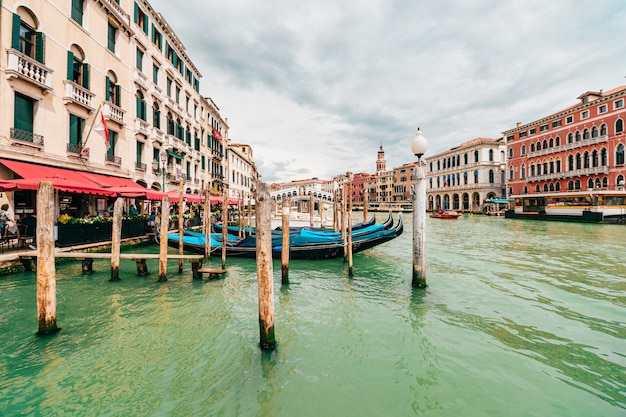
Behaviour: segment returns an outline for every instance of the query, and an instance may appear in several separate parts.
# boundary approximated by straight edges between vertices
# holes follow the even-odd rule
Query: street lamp
[[[161,150],[160,155],[159,153],[160,158],[161,166],[160,164],[161,169],[162,181],[162,191],[165,192],[165,174],[166,170],[167,154],[165,150]],[[159,169],[159,161],[157,160],[152,163],[153,167],[153,170],[156,171]]]
[[[421,159],[427,148],[427,142],[418,127],[416,134],[411,143],[411,150],[418,159],[418,163],[415,170],[415,177],[413,211],[413,264],[412,287],[426,288],[426,272],[425,251],[426,233],[425,235],[426,212],[426,181]]]

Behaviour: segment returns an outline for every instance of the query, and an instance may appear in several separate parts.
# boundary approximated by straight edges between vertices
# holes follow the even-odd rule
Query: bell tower
[[[386,170],[386,164],[385,155],[383,147],[381,142],[381,144],[378,153],[376,164],[376,172],[378,173]]]

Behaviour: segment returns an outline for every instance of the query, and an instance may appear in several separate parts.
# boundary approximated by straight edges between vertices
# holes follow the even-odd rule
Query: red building
[[[626,90],[626,86],[621,86],[608,91],[586,92],[578,97],[578,103],[550,115],[526,124],[518,123],[515,128],[503,132],[507,145],[508,164],[507,168],[508,198],[524,194],[543,193],[592,190],[623,190],[626,173],[625,157],[626,137],[624,129]]]

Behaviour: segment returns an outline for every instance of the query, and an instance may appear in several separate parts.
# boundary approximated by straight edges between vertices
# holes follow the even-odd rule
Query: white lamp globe
[[[418,128],[416,134],[411,143],[411,147],[412,151],[418,158],[419,160],[422,156],[426,151],[427,147],[427,141]]]

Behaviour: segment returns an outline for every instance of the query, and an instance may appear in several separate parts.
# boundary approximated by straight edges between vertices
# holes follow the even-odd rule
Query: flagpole
[[[97,116],[99,112],[100,114],[100,110],[102,107],[103,102],[101,102],[95,114],[94,120],[92,122],[86,137],[85,141],[83,142],[81,152],[83,148],[84,149],[88,141],[94,125],[98,118]]]

